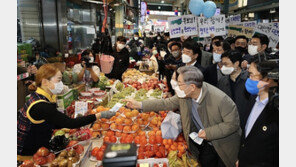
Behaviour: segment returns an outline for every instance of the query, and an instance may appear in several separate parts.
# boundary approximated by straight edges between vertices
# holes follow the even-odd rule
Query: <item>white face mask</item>
[[[50,89],[50,90],[52,93],[52,94],[56,95],[61,93],[63,90],[64,86],[62,81],[61,81],[57,83],[54,83],[54,87],[56,87],[54,89]]]
[[[152,54],[155,55],[158,53],[157,50],[153,50]]]
[[[120,43],[117,45],[119,50],[121,50],[126,46],[124,44],[120,44]]]
[[[88,57],[90,58],[89,63],[93,63],[94,61],[94,57]]]
[[[259,46],[249,45],[248,48],[248,53],[252,56],[256,55],[257,53],[258,55],[258,49],[257,51],[258,47]]]
[[[175,51],[173,52],[172,53],[173,57],[175,57],[175,58],[179,56],[179,51]]]
[[[227,67],[223,65],[221,69],[221,72],[225,75],[229,75],[234,71],[234,67]]]
[[[134,37],[135,41],[136,40],[140,39],[138,37]]]
[[[158,40],[162,39],[160,38],[162,37],[157,37]]]
[[[172,79],[170,82],[171,85],[174,90],[175,90],[175,89],[178,85],[177,81],[176,81]]]
[[[182,62],[184,63],[188,63],[192,61],[190,56],[186,55],[187,54],[182,54]]]
[[[218,54],[214,52],[213,55],[213,62],[214,64],[220,62],[221,62],[221,54]]]
[[[179,86],[176,86],[175,89],[174,89],[176,93],[179,98],[185,98],[186,96],[185,92],[182,90],[181,90]]]
[[[160,56],[164,58],[165,57],[166,53],[165,51],[160,51]]]

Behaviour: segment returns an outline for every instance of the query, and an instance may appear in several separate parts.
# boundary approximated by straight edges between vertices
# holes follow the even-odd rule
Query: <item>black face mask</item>
[[[242,53],[247,53],[248,52],[247,49],[239,46],[240,47],[236,47],[234,48]]]

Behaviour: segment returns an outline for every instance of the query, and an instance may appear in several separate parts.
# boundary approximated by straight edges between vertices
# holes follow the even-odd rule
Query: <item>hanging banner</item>
[[[228,36],[231,37],[237,37],[235,36],[243,35],[247,37],[248,38],[252,38],[252,37],[254,33],[254,29],[249,27],[240,26],[234,25],[229,25],[228,28]]]
[[[255,29],[255,32],[253,33],[259,33],[267,35],[267,36],[269,39],[269,47],[273,47],[272,48],[276,47],[276,46],[279,41],[279,23],[275,22],[277,23],[258,23],[258,24]]]
[[[255,28],[257,26],[257,22],[255,21],[250,21],[246,22],[243,22],[243,26],[246,27]]]
[[[216,36],[221,36],[226,35],[225,19],[225,15],[217,15],[210,18],[200,17],[198,17],[198,25],[199,37],[210,37],[210,34],[214,34]]]
[[[169,17],[168,18],[168,22],[169,28],[170,38],[177,38],[183,36],[188,36],[197,35],[198,33],[197,21],[197,17],[193,15],[183,15],[185,16]]]
[[[241,15],[239,14],[237,15],[232,15],[227,18],[226,19],[225,21],[226,25],[234,25],[241,24]]]

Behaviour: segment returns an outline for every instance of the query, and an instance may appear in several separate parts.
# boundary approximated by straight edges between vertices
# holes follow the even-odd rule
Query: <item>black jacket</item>
[[[204,74],[205,70],[198,62],[197,60],[196,63],[193,65],[196,67]],[[187,64],[183,63],[179,65],[178,68],[182,66],[185,66]]]
[[[115,60],[114,61],[113,68],[111,72],[112,73],[105,75],[109,78],[114,78],[120,80],[122,80],[122,75],[127,69],[129,65],[129,53],[127,49],[125,48],[124,48],[119,52],[118,53],[114,47],[113,51],[112,56],[114,56]]]
[[[212,85],[217,87],[218,81],[217,66],[217,64],[213,64],[209,66],[205,69],[204,76],[204,81]],[[220,71],[220,75],[222,75],[223,77],[223,75]]]
[[[239,114],[240,119],[240,123],[242,123],[242,118],[243,118],[246,111],[245,111],[248,104],[248,101],[250,97],[250,94],[246,91],[245,87],[245,83],[248,77],[248,72],[246,71],[242,71],[240,75],[238,77],[236,81],[237,82],[234,82],[231,80],[229,75],[227,76],[222,76],[220,80],[218,82],[217,87],[229,96],[235,103],[237,107]]]
[[[279,166],[279,111],[277,107],[272,106],[269,101],[266,106],[255,122],[247,138],[245,138],[245,126],[249,116],[256,101],[256,97],[251,96],[247,110],[248,112],[244,118],[243,125],[241,140],[241,144],[239,154],[238,156],[239,160],[239,167],[275,167]]]

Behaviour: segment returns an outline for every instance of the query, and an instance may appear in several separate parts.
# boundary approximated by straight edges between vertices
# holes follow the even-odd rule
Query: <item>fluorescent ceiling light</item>
[[[101,1],[87,0],[84,1],[87,2],[99,4],[103,4],[103,2]]]
[[[247,15],[251,18],[254,18],[254,13],[250,13]]]
[[[276,12],[275,8],[273,9],[272,10],[271,8],[270,13],[275,13]]]
[[[164,0],[162,0],[161,3],[164,3]]]

